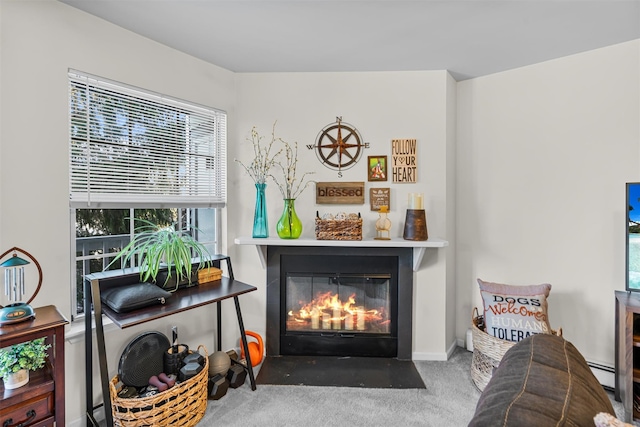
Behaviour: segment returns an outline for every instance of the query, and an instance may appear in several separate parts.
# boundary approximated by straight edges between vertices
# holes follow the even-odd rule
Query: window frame
[[[130,209],[130,218],[134,217],[133,213],[135,209],[159,209],[174,208],[194,210],[201,209],[211,209],[213,213],[213,236],[209,235],[202,242],[213,253],[221,253],[222,239],[222,210],[226,205],[226,149],[227,115],[224,111],[181,100],[121,83],[69,69],[68,85],[69,89],[69,145],[70,209],[69,213],[70,223],[70,239],[71,315],[72,321],[83,318],[85,314],[78,312],[79,305],[84,306],[82,301],[77,300],[78,286],[82,287],[83,283],[77,283],[77,272],[78,262],[97,258],[93,256],[77,256],[76,218],[77,210],[82,208],[97,209]],[[74,191],[72,180],[74,143],[77,147],[77,133],[74,137],[71,109],[72,90],[79,78],[108,86],[115,96],[119,96],[118,89],[135,96],[148,96],[155,102],[164,105],[161,101],[166,101],[170,104],[167,108],[178,108],[186,112],[184,139],[176,139],[179,148],[183,142],[186,151],[192,145],[191,138],[197,131],[190,127],[188,108],[195,108],[199,115],[203,109],[211,112],[212,133],[193,136],[199,138],[209,141],[199,145],[215,154],[206,160],[206,170],[213,176],[206,185],[213,181],[213,189],[206,187],[203,194],[201,185],[197,184],[197,188],[194,192],[188,191],[191,197],[180,194],[159,195],[150,193],[150,197],[122,193],[108,194],[104,197],[93,198],[90,194],[85,198],[73,198]],[[110,252],[96,256],[103,259],[103,265],[118,252]],[[90,120],[88,111],[86,144],[92,144],[91,136],[88,132]],[[133,237],[135,226],[133,219],[129,221],[129,238]],[[128,115],[127,119],[133,122],[126,126],[134,126],[133,119]],[[154,139],[150,137],[146,143],[153,143]],[[160,143],[159,146],[166,148],[167,144]],[[131,110],[126,110],[129,115]],[[201,116],[196,117],[201,120]]]

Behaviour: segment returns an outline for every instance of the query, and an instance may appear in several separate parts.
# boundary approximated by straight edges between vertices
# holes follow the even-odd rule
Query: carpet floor
[[[230,389],[221,399],[208,401],[207,411],[198,426],[269,426],[278,427],[308,425],[330,427],[334,426],[367,427],[394,425],[401,426],[443,426],[462,427],[467,425],[473,416],[480,393],[471,380],[470,373],[472,353],[458,347],[449,361],[414,361],[415,366],[426,388],[397,389],[298,385],[277,385],[261,384],[252,392],[248,379],[244,385],[236,389]],[[609,393],[618,416],[622,416],[620,403],[613,400],[613,394]]]
[[[465,426],[472,417],[476,402],[480,394],[471,381],[469,371],[472,353],[460,348],[455,351],[449,361],[438,362],[416,361],[414,364],[426,388],[401,389],[281,385],[258,385],[256,391],[251,391],[248,380],[244,385],[236,389],[230,389],[222,399],[209,401],[207,411],[199,426],[295,426],[302,425],[325,426],[375,426],[390,425],[413,426]]]

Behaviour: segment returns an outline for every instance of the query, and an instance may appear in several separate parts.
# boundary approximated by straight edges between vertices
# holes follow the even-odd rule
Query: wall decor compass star
[[[342,117],[336,117],[336,122],[326,126],[318,133],[315,144],[306,146],[309,150],[315,150],[318,158],[323,165],[331,169],[338,171],[338,177],[342,177],[342,171],[350,168],[355,165],[362,156],[363,148],[369,148],[369,143],[365,143],[359,131],[353,126],[342,121]]]

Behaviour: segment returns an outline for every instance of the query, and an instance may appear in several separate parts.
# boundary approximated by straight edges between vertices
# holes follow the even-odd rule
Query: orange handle
[[[262,338],[258,333],[246,330],[245,334],[256,339],[258,343],[252,342],[247,343],[249,354],[251,361],[252,367],[256,366],[262,362],[264,351],[264,344]],[[241,358],[245,358],[245,352],[242,340],[240,344],[241,354]]]

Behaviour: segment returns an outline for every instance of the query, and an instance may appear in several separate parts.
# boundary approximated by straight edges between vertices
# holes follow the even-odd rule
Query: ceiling
[[[234,72],[292,72],[448,70],[457,81],[490,74],[640,38],[640,0],[463,0],[205,0],[58,0],[148,38]]]

